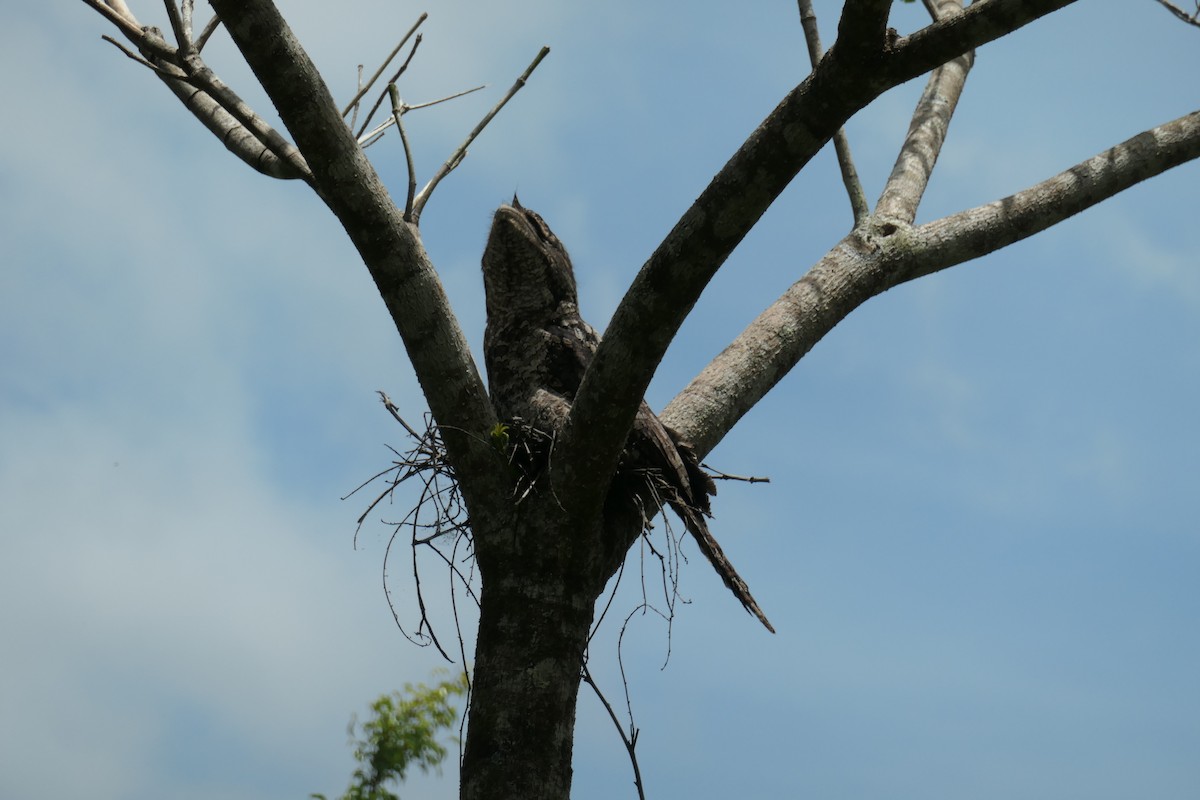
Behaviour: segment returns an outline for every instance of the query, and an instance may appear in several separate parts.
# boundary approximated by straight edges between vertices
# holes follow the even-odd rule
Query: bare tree
[[[421,211],[435,185],[461,161],[461,150],[420,193],[411,178],[405,202],[395,204],[362,150],[371,133],[353,130],[344,120],[362,95],[342,110],[271,0],[211,0],[217,16],[197,35],[191,0],[166,2],[173,44],[155,29],[143,27],[122,0],[84,0],[114,23],[135,48],[126,53],[144,63],[242,160],[271,177],[300,180],[312,188],[343,225],[366,265],[401,336],[432,412],[455,479],[468,509],[475,558],[482,580],[469,724],[462,770],[463,798],[566,798],[570,793],[573,728],[583,658],[595,619],[595,603],[644,527],[643,505],[614,502],[614,483],[650,379],[703,289],[776,198],[829,140],[836,145],[854,221],[848,233],[689,383],[662,412],[662,422],[702,458],[821,338],[863,302],[897,285],[980,257],[1047,228],[1139,182],[1200,156],[1200,111],[1157,125],[1017,194],[919,225],[915,217],[978,48],[1068,5],[1072,0],[981,0],[964,9],[959,0],[926,0],[932,23],[904,37],[888,27],[889,0],[845,0],[834,44],[823,53],[810,1],[798,4],[814,67],[730,158],[641,268],[589,359],[564,414],[549,433],[554,443],[533,491],[515,491],[525,474],[511,460],[510,442],[468,346],[418,234]],[[873,209],[867,202],[841,128],[882,92],[927,73],[927,83],[890,177]],[[218,24],[226,29],[275,105],[292,141],[271,128],[202,62],[201,49]],[[391,119],[403,136],[404,105],[394,100]]]

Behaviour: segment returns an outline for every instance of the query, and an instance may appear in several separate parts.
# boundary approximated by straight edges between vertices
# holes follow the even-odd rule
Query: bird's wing
[[[665,494],[669,505],[683,521],[702,552],[726,585],[748,611],[758,618],[767,629],[774,633],[774,629],[752,595],[748,586],[733,566],[707,526],[705,517],[709,509],[709,496],[716,491],[712,480],[700,467],[692,448],[671,432],[643,401],[638,413],[631,443],[644,459],[660,469],[669,487]]]

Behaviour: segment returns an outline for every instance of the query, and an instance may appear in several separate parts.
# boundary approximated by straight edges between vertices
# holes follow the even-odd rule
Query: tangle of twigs
[[[420,489],[416,503],[398,522],[386,522],[393,530],[385,550],[383,573],[384,592],[395,622],[405,637],[419,646],[433,645],[449,662],[453,660],[438,637],[428,612],[418,557],[419,550],[427,547],[447,570],[455,632],[463,665],[467,660],[458,603],[461,592],[479,607],[470,520],[439,430],[427,413],[422,431],[406,422],[391,399],[381,390],[380,397],[386,409],[404,429],[411,445],[405,452],[388,446],[395,457],[393,462],[350,492],[344,500],[380,479],[385,484],[357,520],[355,543],[364,522],[384,500],[392,501],[397,488],[413,479]],[[631,502],[634,515],[641,523],[639,555],[640,602],[622,619],[617,640],[617,659],[628,721],[626,730],[589,670],[589,653],[583,653],[580,679],[594,690],[619,732],[631,760],[639,798],[645,795],[635,751],[638,735],[622,652],[624,638],[633,618],[649,614],[663,619],[668,629],[664,669],[671,656],[671,634],[678,602],[688,602],[679,591],[680,564],[687,561],[680,548],[680,535],[663,512],[679,496],[659,471],[623,463],[614,482],[619,500]],[[505,454],[517,477],[512,488],[512,503],[519,504],[540,488],[541,478],[553,454],[554,436],[515,419],[497,426],[491,433],[492,445]],[[405,628],[388,583],[388,564],[401,532],[408,534],[419,621],[411,631]],[[627,565],[623,560],[604,606],[594,622],[588,641],[590,645],[613,604]],[[730,475],[710,470],[719,479],[759,482],[767,479]],[[656,542],[654,519],[662,513],[662,539]],[[651,580],[657,562],[658,581]]]
[[[384,553],[383,584],[389,607],[398,627],[406,638],[419,646],[434,645],[445,659],[454,662],[439,640],[428,613],[418,560],[419,550],[427,548],[447,567],[459,655],[466,661],[457,601],[459,588],[478,605],[469,521],[460,490],[438,429],[427,414],[423,433],[419,433],[402,418],[396,406],[385,393],[379,392],[383,405],[404,428],[413,445],[405,452],[389,447],[395,458],[391,465],[375,474],[344,497],[348,498],[380,478],[386,484],[356,521],[355,544],[364,521],[385,498],[390,502],[401,485],[413,480],[421,486],[417,502],[399,521],[386,523],[394,528]],[[402,532],[408,533],[419,616],[415,629],[410,632],[401,621],[388,581],[388,568],[393,548]]]

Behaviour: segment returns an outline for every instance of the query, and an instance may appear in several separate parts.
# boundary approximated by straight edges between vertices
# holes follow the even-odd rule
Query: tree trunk
[[[476,531],[478,561],[482,574],[481,606],[468,727],[461,778],[462,800],[568,800],[571,789],[573,733],[582,659],[592,622],[595,600],[604,583],[586,575],[588,559],[573,559],[588,536],[572,526],[543,517],[541,526],[528,520],[482,542]]]

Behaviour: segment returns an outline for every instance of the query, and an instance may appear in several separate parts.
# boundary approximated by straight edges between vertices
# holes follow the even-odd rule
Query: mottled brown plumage
[[[487,312],[484,351],[491,397],[499,416],[506,421],[517,418],[548,434],[562,429],[585,371],[599,343],[600,335],[580,317],[573,267],[564,247],[539,215],[522,207],[514,196],[513,204],[497,209],[483,259],[483,267]],[[769,629],[774,630],[707,527],[705,517],[710,512],[710,496],[716,492],[712,479],[702,471],[692,448],[666,427],[643,401],[626,447],[625,461],[637,467],[655,470],[663,480],[655,482],[661,496],[683,521],[705,556],[741,603]]]

